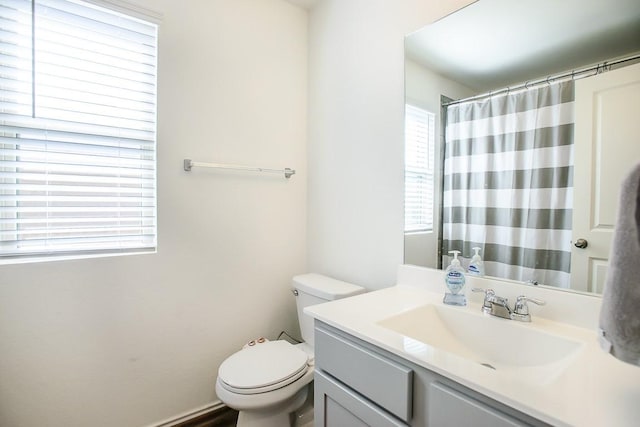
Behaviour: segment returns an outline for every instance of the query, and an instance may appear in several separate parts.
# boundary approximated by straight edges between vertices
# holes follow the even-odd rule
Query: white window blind
[[[407,103],[405,117],[405,232],[433,231],[434,184],[435,114],[408,104]]]
[[[0,258],[9,259],[14,257],[143,251],[154,250],[156,243],[156,73],[157,25],[79,1],[59,0],[1,0],[0,5]]]

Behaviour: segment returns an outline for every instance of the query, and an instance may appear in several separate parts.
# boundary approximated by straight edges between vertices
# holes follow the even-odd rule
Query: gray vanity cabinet
[[[540,421],[469,389],[459,384],[317,320],[316,319],[315,340],[315,427],[348,427],[355,426],[391,427],[404,426],[429,427],[488,427],[549,426]]]

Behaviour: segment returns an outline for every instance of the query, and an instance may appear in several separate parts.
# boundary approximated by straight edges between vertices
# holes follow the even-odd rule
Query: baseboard
[[[227,407],[223,402],[215,402],[213,403],[184,413],[148,427],[191,427],[218,426],[229,425],[229,420],[237,418],[237,412],[232,409]],[[223,421],[218,422],[219,419]]]

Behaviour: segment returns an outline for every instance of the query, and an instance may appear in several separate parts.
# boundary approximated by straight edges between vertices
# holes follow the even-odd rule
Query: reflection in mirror
[[[597,1],[569,0],[560,3],[552,0],[481,0],[405,38],[406,131],[405,263],[434,267],[448,264],[447,251],[459,249],[468,264],[474,246],[481,246],[487,275],[524,282],[531,281],[559,288],[600,293],[604,282],[620,178],[640,157],[640,145],[634,139],[640,128],[633,116],[640,108],[640,65],[636,65],[640,46],[640,3],[634,0]],[[442,109],[442,97],[458,100],[473,98],[462,102],[454,101]]]

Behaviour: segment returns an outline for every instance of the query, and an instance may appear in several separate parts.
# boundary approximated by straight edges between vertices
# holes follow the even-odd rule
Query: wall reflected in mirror
[[[535,281],[542,285],[600,294],[606,274],[608,252],[615,219],[618,185],[625,171],[640,159],[640,150],[632,138],[640,133],[632,112],[640,110],[640,67],[635,60],[612,66],[611,59],[627,58],[640,53],[640,4],[636,1],[535,1],[481,0],[405,38],[406,133],[405,166],[405,263],[433,267],[447,266],[449,250],[462,250],[463,264],[469,261],[474,246],[481,246],[488,275],[522,282]],[[442,109],[442,102],[472,97],[492,91],[493,95]],[[590,242],[587,248],[576,248],[575,243],[580,237]],[[577,71],[608,61],[605,65],[584,73]],[[506,119],[516,117],[515,125]]]

